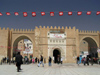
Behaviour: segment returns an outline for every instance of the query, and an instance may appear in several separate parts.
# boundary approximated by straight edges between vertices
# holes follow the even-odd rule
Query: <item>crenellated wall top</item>
[[[59,29],[72,30],[77,30],[75,27],[70,28],[72,27],[69,26],[68,28],[66,25],[65,29],[62,25],[62,27],[58,26],[59,27],[55,26],[54,27],[52,26],[49,27],[48,25],[47,27],[45,26],[41,27],[43,26],[36,27],[38,26],[35,26],[35,29],[41,28],[46,29]],[[3,28],[0,27],[0,30],[9,30],[15,32],[30,32],[30,33],[35,31],[32,29],[15,29],[11,28],[11,29],[3,27],[5,28]],[[78,34],[86,34],[95,33],[99,33],[99,31],[90,31],[86,30],[88,31],[84,30],[77,31],[80,33]]]
[[[85,34],[88,33],[86,34],[95,33],[99,33],[99,31],[92,31],[84,30],[80,30],[79,33],[81,34]]]
[[[14,32],[30,32],[31,33],[32,32],[33,34],[34,30],[32,29],[15,29],[11,28],[11,31]]]
[[[55,27],[51,26],[42,26],[44,27],[40,26],[38,27],[36,26],[35,25],[35,29],[39,28],[50,29],[77,29],[74,27],[71,28],[69,25],[69,27],[65,26],[67,27],[61,26],[62,27],[58,26],[53,26]]]
[[[1,28],[0,26],[0,30],[9,30],[9,28],[4,28],[6,27]]]

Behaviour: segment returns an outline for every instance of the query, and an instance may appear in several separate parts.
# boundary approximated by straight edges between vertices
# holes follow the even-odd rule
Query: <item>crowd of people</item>
[[[17,69],[17,73],[18,72],[23,69],[21,69],[21,64],[28,64],[33,63],[33,64],[37,63],[37,66],[40,67],[41,63],[44,68],[44,63],[46,63],[46,59],[41,55],[40,54],[40,58],[35,57],[30,59],[27,57],[23,58],[22,55],[21,56],[19,51],[16,56],[10,59],[8,58],[10,57],[5,58],[7,57],[2,58],[1,63],[1,64],[4,63],[9,63],[9,65],[12,63],[16,65]],[[54,56],[53,59],[50,55],[49,57],[48,60],[48,65],[51,66],[52,66],[52,63],[59,63],[57,64],[61,63],[62,65],[63,61],[63,58],[58,55],[56,62]]]
[[[83,57],[82,60],[80,60],[80,57],[79,56],[77,56],[77,63],[79,65],[80,63],[83,63],[84,64],[84,66],[87,64],[89,66],[89,64],[93,65],[95,63],[95,64],[99,64],[100,65],[100,58],[90,57],[88,55],[87,57]],[[81,62],[80,62],[81,61]]]
[[[21,69],[21,64],[26,64],[33,63],[33,64],[37,63],[37,66],[40,67],[41,63],[44,68],[44,61],[46,61],[45,57],[44,59],[42,55],[40,55],[40,58],[34,57],[36,58],[31,58],[30,61],[28,57],[23,58],[22,55],[21,56],[19,51],[16,56],[17,57],[15,57],[10,60],[9,57],[5,58],[7,57],[2,58],[1,62],[4,63],[10,63],[8,64],[12,63],[16,64],[17,68],[17,72],[19,72]],[[92,57],[91,58],[87,56],[88,57],[84,57],[80,60],[80,58],[78,55],[76,59],[77,61],[78,66],[79,65],[81,60],[81,64],[82,62],[85,67],[86,63],[87,65],[91,64],[92,66],[95,62],[96,63],[100,64],[100,58],[96,58]],[[54,57],[53,58],[50,56],[49,55],[48,61],[48,65],[51,66],[52,66],[52,63],[59,63],[57,64],[61,63],[62,65],[63,61],[63,58],[58,55],[58,58],[57,56],[56,61]]]

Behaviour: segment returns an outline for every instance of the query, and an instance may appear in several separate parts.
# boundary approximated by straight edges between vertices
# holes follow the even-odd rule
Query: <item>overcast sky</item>
[[[41,26],[39,25],[44,26],[62,26],[66,27],[64,26],[70,27],[68,26],[74,27],[74,25],[77,29],[82,30],[94,30],[98,31],[99,30],[100,32],[100,15],[96,15],[96,11],[100,11],[100,0],[0,0],[0,11],[3,15],[4,16],[0,16],[0,27],[3,28],[3,27],[7,28],[7,27],[16,29],[20,28],[18,29],[34,29],[36,25],[37,26]],[[63,16],[59,16],[59,11],[71,11],[73,12],[73,15],[71,16],[69,16],[67,12],[64,12],[64,15]],[[50,11],[56,12],[54,16],[52,18],[49,13],[50,12],[52,12]],[[77,11],[83,11],[82,15],[80,16],[77,15]],[[23,12],[28,12],[28,16],[27,17],[23,17]],[[47,12],[45,16],[41,16],[41,14],[40,14],[42,11]],[[36,12],[36,17],[32,17],[31,12]],[[91,15],[86,15],[86,11],[92,11]],[[14,13],[15,12],[19,12],[19,16],[15,16]],[[11,15],[9,16],[6,15],[6,12],[11,12]]]

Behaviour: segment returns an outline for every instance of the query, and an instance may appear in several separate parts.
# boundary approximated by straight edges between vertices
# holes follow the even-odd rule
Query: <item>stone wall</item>
[[[6,28],[1,29],[0,27],[0,61],[3,57],[7,57],[8,55],[8,38],[9,28],[5,29]]]
[[[80,51],[79,46],[80,48],[80,43],[84,38],[89,37],[91,38],[96,42],[97,46],[98,47],[99,47],[100,37],[99,31],[95,32],[96,31],[80,31],[74,27],[73,28],[69,27],[65,27],[64,29],[63,25],[61,28],[60,26],[56,27],[56,26],[54,27],[50,26],[52,27],[46,26],[48,27],[42,26],[44,27],[40,26],[39,27],[35,27],[35,29],[34,30],[26,29],[27,30],[23,29],[13,29],[9,30],[9,28],[5,29],[6,28],[1,29],[0,27],[0,60],[3,57],[8,57],[6,56],[13,57],[13,49],[14,43],[15,43],[23,39],[27,39],[27,38],[31,40],[33,44],[33,57],[38,57],[38,59],[40,55],[43,55],[44,58],[46,58],[46,63],[48,60],[48,54],[52,54],[53,50],[49,52],[51,52],[52,53],[48,53],[48,46],[51,46],[49,45],[48,44],[48,39],[49,41],[48,35],[48,31],[49,33],[51,29],[54,30],[64,30],[64,35],[65,33],[66,37],[64,41],[65,42],[67,43],[64,44],[64,48],[62,47],[58,47],[59,49],[61,48],[62,52],[61,50],[63,57],[64,55],[66,60],[64,60],[64,63],[74,63],[76,62],[75,58],[76,60],[76,57],[80,55]],[[56,47],[59,45],[55,44],[56,45],[58,45],[54,47]]]

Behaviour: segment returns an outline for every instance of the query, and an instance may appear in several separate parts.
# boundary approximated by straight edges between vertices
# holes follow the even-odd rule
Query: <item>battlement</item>
[[[66,25],[65,29],[62,25],[62,27],[58,26],[59,27],[55,26],[54,27],[52,26],[49,27],[48,25],[47,27],[45,26],[42,27],[42,26],[37,27],[36,25],[35,29],[39,28],[48,29],[59,29],[72,30],[78,30],[74,27],[71,28],[70,25],[68,28]],[[20,32],[20,33],[24,32],[33,33],[35,31],[32,29],[15,29],[11,28],[12,33],[13,32]],[[99,33],[99,31],[90,31],[86,30],[88,31],[84,30],[80,30],[79,33],[80,34],[86,34]],[[0,26],[0,30],[10,30],[9,28],[4,28],[6,27],[2,28]]]
[[[0,30],[9,30],[9,28],[4,28],[6,27],[1,28],[0,26]]]
[[[35,31],[31,29],[15,29],[11,28],[12,33],[13,32],[17,32],[21,33],[25,32],[32,33]]]
[[[40,28],[46,29],[77,29],[74,27],[71,28],[70,26],[68,27],[66,26],[65,28],[62,26],[63,27],[57,26],[59,27],[55,26],[54,27],[52,26],[49,27],[48,25],[47,27],[45,26],[42,27],[42,26],[37,27],[36,25],[35,29]]]
[[[15,29],[11,28],[11,30],[11,31],[16,32],[34,32],[34,30],[30,29]],[[0,26],[0,30],[10,30],[9,28],[4,28],[6,27],[2,28]]]
[[[79,33],[82,34],[88,34],[95,33],[99,33],[99,31],[90,31],[86,30],[88,31],[84,30],[80,30]]]

